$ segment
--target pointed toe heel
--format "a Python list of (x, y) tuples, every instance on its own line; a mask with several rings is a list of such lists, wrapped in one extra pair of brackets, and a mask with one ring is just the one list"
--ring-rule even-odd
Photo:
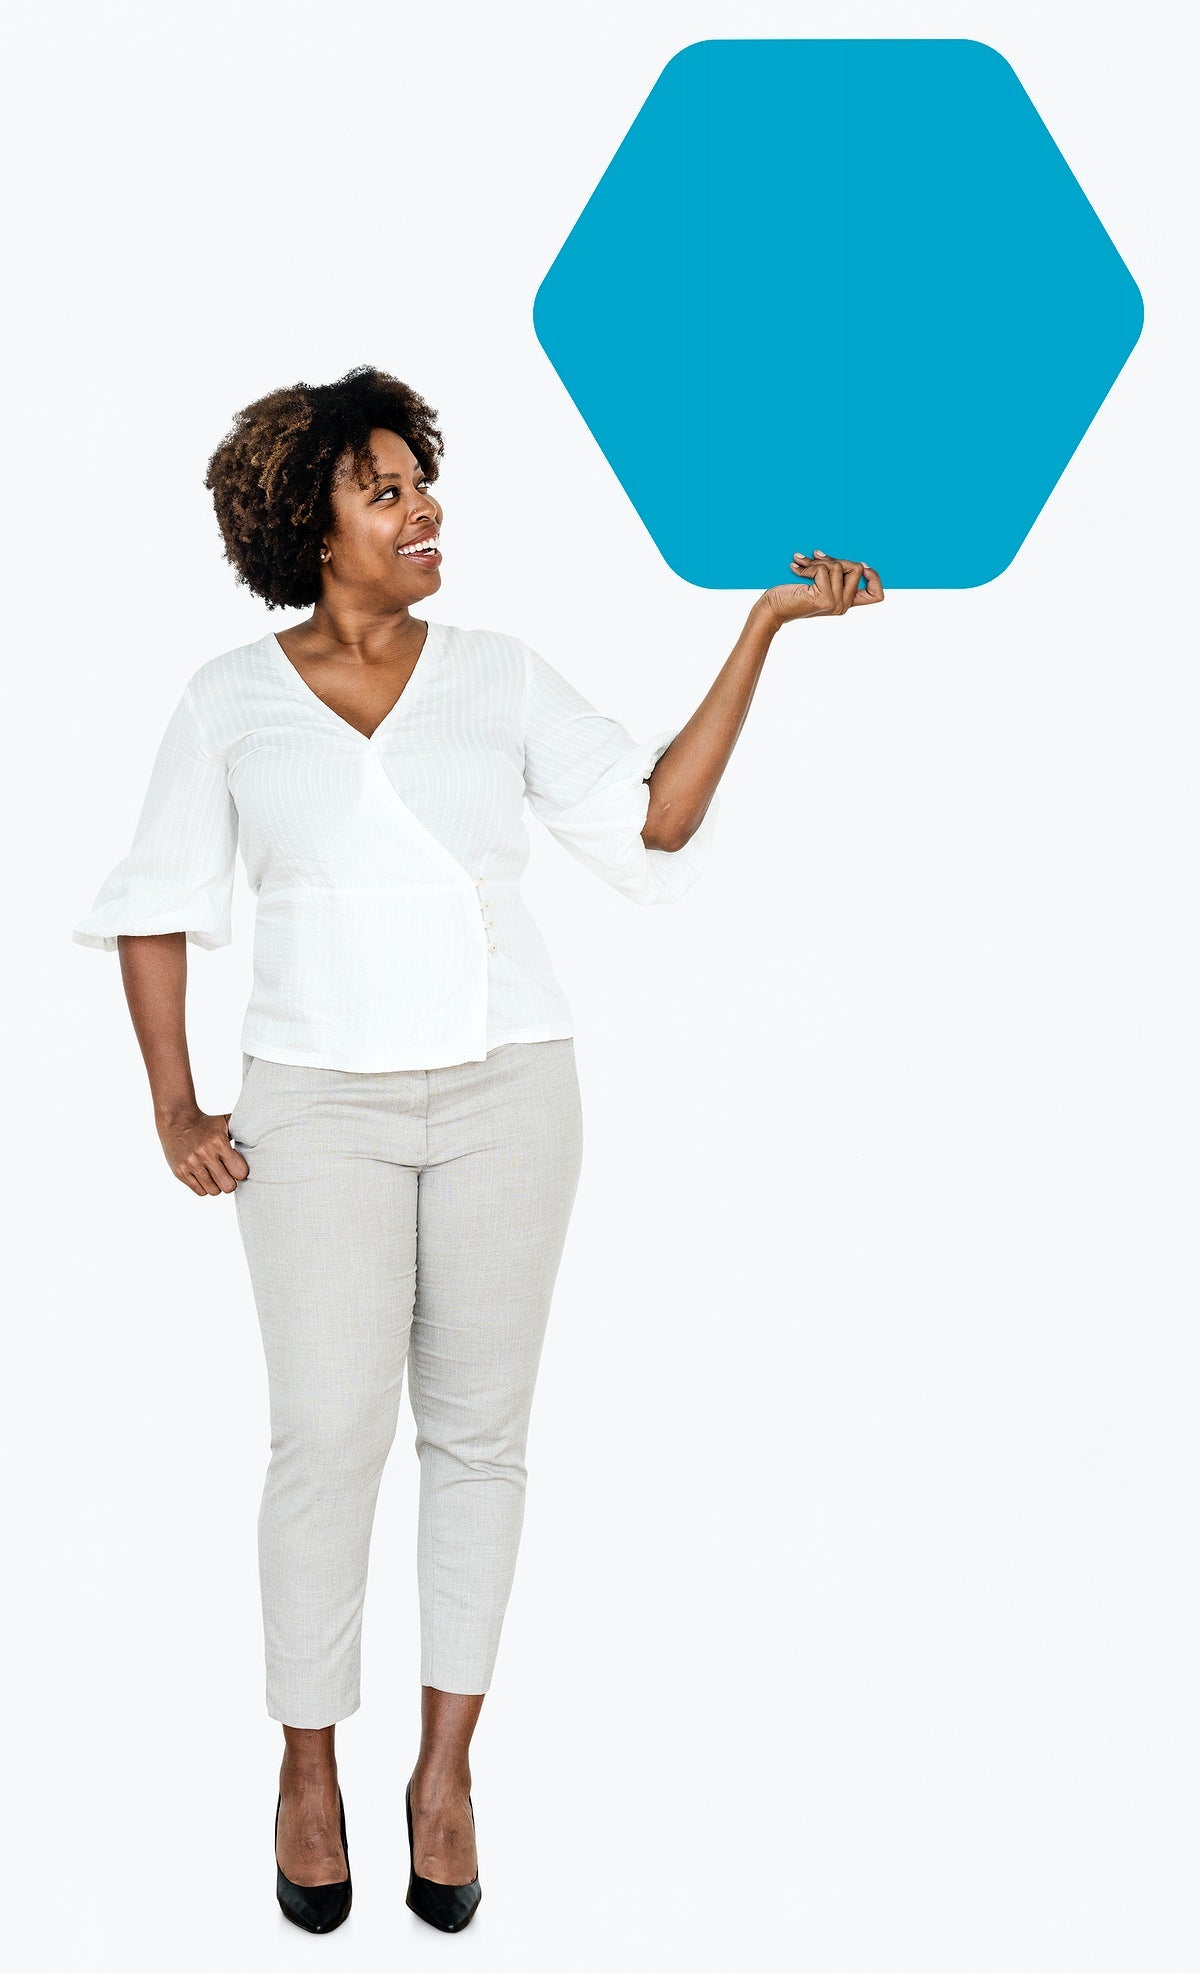
[[(410, 1861), (410, 1877), (405, 1903), (414, 1913), (438, 1929), (448, 1932), (460, 1931), (469, 1923), (477, 1908), (482, 1896), (478, 1873), (467, 1883), (459, 1885), (445, 1884), (416, 1875), (415, 1866), (410, 1789), (409, 1783), (406, 1787), (405, 1799)], [(473, 1805), (469, 1794), (468, 1802), (474, 1824)]]
[[(351, 1909), (352, 1891), (344, 1805), (339, 1787), (340, 1832), (347, 1863), (347, 1877), (336, 1882), (309, 1886), (294, 1884), (283, 1872), (277, 1859), (277, 1900), (286, 1918), (309, 1932), (322, 1933), (332, 1931), (343, 1923)], [(275, 1822), (276, 1840), (281, 1801), (281, 1794), (277, 1802)]]

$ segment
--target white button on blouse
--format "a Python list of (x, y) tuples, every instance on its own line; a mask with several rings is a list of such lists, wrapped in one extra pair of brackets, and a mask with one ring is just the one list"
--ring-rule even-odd
[(573, 856), (633, 901), (651, 905), (681, 898), (706, 867), (719, 808), (718, 796), (684, 849), (647, 849), (640, 837), (650, 803), (646, 779), (679, 728), (637, 744), (619, 722), (600, 713), (534, 650), (512, 635), (431, 623), (415, 668), (399, 699), (369, 739), (327, 706), (302, 679), (273, 632), (207, 661), (189, 678), (161, 741), (129, 853), (114, 867), (72, 938), (81, 944), (115, 952), (119, 935), (184, 931), (191, 943), (211, 950), (230, 943), (232, 893), (238, 849), (256, 898), (252, 991), (241, 1030), (241, 1050), (277, 1062), (363, 1071), (437, 1067), (479, 1060), (502, 1043), (571, 1036), (572, 1012), (519, 886), (530, 855), (523, 800)]

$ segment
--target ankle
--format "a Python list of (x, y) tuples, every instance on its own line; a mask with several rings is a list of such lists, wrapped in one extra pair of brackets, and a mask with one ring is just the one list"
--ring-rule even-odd
[(423, 1762), (419, 1759), (410, 1778), (412, 1793), (427, 1798), (438, 1798), (469, 1793), (473, 1784), (469, 1765), (465, 1762)]
[(285, 1757), (280, 1770), (280, 1791), (284, 1793), (307, 1790), (325, 1790), (337, 1785), (336, 1763), (325, 1762), (299, 1761)]

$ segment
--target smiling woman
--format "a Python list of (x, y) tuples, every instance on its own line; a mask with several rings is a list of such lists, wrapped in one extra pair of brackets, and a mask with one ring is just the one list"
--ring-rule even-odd
[[(428, 496), (445, 449), (433, 408), (407, 383), (369, 366), (360, 366), (329, 386), (299, 384), (274, 391), (243, 409), (210, 460), (204, 483), (212, 494), (228, 560), (240, 579), (271, 607), (312, 607), (321, 601), (330, 568), (349, 582), (369, 539), (378, 554), (394, 555), (440, 523), (440, 510), (429, 496), (410, 518), (409, 497), (420, 489)], [(349, 529), (338, 544), (332, 540), (340, 525)], [(372, 442), (375, 433), (381, 434), (384, 457)]]
[[(540, 1352), (582, 1163), (582, 1116), (570, 1007), (520, 889), (529, 851), (525, 804), (590, 873), (641, 905), (680, 899), (705, 869), (718, 813), (717, 790), (775, 632), (789, 614), (846, 614), (862, 569), (822, 558), (812, 581), (762, 596), (714, 684), (690, 721), (639, 742), (518, 637), (413, 616), (440, 586), (442, 510), (432, 491), (443, 446), (429, 405), (400, 380), (364, 366), (326, 387), (294, 385), (246, 407), (210, 460), (207, 475), (231, 566), (269, 607), (310, 606), (308, 619), (207, 659), (187, 681), (161, 741), (131, 847), (72, 934), (79, 943), (120, 953), (124, 985), (152, 1087), (159, 1136), (174, 1175), (202, 1198), (233, 1192), (270, 1376), (271, 1451), (258, 1518), (268, 1711), (285, 1732), (276, 1821), (277, 1898), (289, 1919), (314, 1932), (342, 1923), (352, 1896), (333, 1729), (358, 1708), (361, 1627), (375, 1498), (395, 1432), (404, 1375), (417, 1428), (422, 1739), (408, 1794), (411, 1908), (441, 1930), (460, 1930), (480, 1900), (468, 1746), (495, 1664), (523, 1523), (526, 1441)], [(197, 1105), (185, 1036), (186, 948), (227, 945), (237, 851), (256, 895), (253, 989), (242, 1028), (242, 1085), (232, 1112), (209, 1114)]]
[[(524, 802), (592, 873), (641, 903), (679, 897), (700, 874), (715, 801), (692, 848), (668, 848), (648, 824), (651, 776), (675, 729), (640, 745), (515, 636), (429, 621), (412, 613), (440, 587), (442, 510), (432, 491), (443, 443), (428, 404), (398, 379), (364, 368), (327, 387), (291, 386), (246, 407), (210, 459), (207, 476), (231, 566), (269, 607), (310, 605), (308, 619), (207, 660), (188, 680), (164, 734), (131, 848), (72, 935), (80, 943), (118, 952), (153, 1091), (160, 1136), (175, 1175), (202, 1197), (233, 1191), (268, 1365), (272, 1445), (259, 1514), (267, 1709), (285, 1731), (275, 1828), (278, 1903), (295, 1924), (326, 1932), (349, 1914), (351, 1886), (334, 1726), (358, 1708), (361, 1622), (376, 1491), (395, 1432), (404, 1373), (418, 1430), (422, 1741), (408, 1790), (411, 1908), (440, 1930), (460, 1930), (480, 1899), (468, 1746), (493, 1670), (523, 1522), (526, 1437), (541, 1345), (582, 1161), (582, 1118), (570, 1008), (519, 888), (529, 851)], [(243, 1082), (232, 1112), (209, 1116), (197, 1106), (184, 1035), (185, 947), (228, 944), (237, 849), (256, 895), (253, 989), (242, 1028)]]
[(431, 491), (444, 445), (431, 408), (409, 385), (365, 366), (327, 387), (293, 386), (247, 407), (211, 458), (205, 482), (212, 492), (230, 564), (271, 603), (314, 603), (312, 618), (279, 636), (280, 647), (308, 687), (345, 721), (370, 738), (405, 692), (428, 629), (409, 609), (437, 588), (442, 512)]

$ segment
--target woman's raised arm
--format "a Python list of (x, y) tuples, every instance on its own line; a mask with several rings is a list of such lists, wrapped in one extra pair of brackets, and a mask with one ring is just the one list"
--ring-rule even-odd
[[(784, 623), (808, 617), (844, 615), (852, 605), (884, 600), (879, 575), (864, 565), (828, 557), (819, 552), (812, 558), (796, 555), (791, 566), (801, 580), (769, 590), (756, 600), (734, 647), (700, 706), (660, 757), (649, 779), (650, 800), (643, 837), (646, 846), (675, 852), (684, 847), (704, 819), (745, 721), (771, 642)], [(866, 576), (868, 588), (858, 590), (859, 578)]]

